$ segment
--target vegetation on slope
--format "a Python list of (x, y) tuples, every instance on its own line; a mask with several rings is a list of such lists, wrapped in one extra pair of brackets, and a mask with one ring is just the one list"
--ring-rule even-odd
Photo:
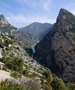
[(22, 77), (22, 76), (32, 79), (28, 81), (24, 81), (21, 83), (17, 83), (14, 81), (9, 80), (1, 81), (0, 84), (0, 90), (11, 90), (9, 89), (14, 90), (42, 90), (40, 89), (49, 90), (75, 90), (75, 84), (67, 83), (65, 84), (62, 79), (58, 78), (56, 75), (52, 74), (50, 70), (42, 66), (37, 63), (32, 59), (24, 52), (22, 51), (21, 53), (21, 49), (15, 42), (14, 43), (12, 38), (12, 40), (7, 38), (3, 35), (1, 38), (0, 43), (1, 41), (0, 45), (0, 49), (1, 47), (3, 51), (2, 50), (2, 54), (3, 56), (1, 60), (0, 58), (0, 61), (4, 63), (5, 64), (5, 68), (2, 69), (7, 70), (9, 69), (11, 71), (10, 75), (15, 78), (17, 79)]

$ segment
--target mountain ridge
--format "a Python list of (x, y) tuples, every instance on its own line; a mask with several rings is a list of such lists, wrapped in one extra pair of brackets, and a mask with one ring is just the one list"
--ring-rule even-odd
[(29, 25), (25, 27), (19, 29), (21, 30), (21, 31), (27, 34), (33, 38), (34, 39), (40, 41), (42, 39), (43, 39), (44, 36), (49, 32), (52, 25), (53, 24), (46, 23), (34, 22)]
[(56, 75), (60, 77), (66, 82), (74, 82), (75, 74), (74, 70), (75, 66), (74, 67), (75, 60), (74, 62), (75, 56), (74, 57), (75, 53), (75, 37), (74, 39), (75, 35), (74, 37), (75, 33), (75, 27), (74, 29), (75, 21), (75, 16), (71, 13), (68, 11), (64, 9), (60, 9), (60, 11), (57, 18), (56, 22), (53, 28), (44, 38), (39, 44), (37, 44), (35, 48), (36, 48), (36, 53), (35, 51), (34, 57), (37, 61), (42, 63), (44, 64), (52, 70)]

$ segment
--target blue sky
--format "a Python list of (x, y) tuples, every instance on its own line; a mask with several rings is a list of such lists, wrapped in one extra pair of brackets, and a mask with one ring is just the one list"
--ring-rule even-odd
[(39, 22), (44, 23), (46, 22), (51, 23), (55, 23), (56, 19), (57, 16), (60, 9), (60, 8), (64, 8), (68, 10), (74, 14), (75, 14), (75, 0), (0, 0), (0, 14), (3, 14), (5, 16), (8, 21), (8, 22), (17, 27), (23, 27), (33, 22)]

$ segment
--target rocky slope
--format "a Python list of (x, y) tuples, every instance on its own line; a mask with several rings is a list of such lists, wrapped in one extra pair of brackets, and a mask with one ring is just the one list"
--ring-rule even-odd
[(58, 16), (55, 24), (53, 28), (44, 38), (38, 45), (37, 43), (36, 49), (36, 53), (35, 51), (34, 57), (37, 61), (43, 64), (48, 67), (56, 74), (60, 77), (66, 82), (75, 82), (75, 16), (71, 13), (68, 11), (64, 9), (61, 9)]
[[(35, 86), (34, 85), (34, 83), (39, 84), (41, 83), (41, 79), (43, 75), (42, 75), (46, 70), (44, 67), (39, 64), (34, 60), (30, 57), (29, 56), (25, 51), (26, 50), (22, 50), (24, 49), (19, 46), (21, 45), (16, 44), (18, 43), (14, 41), (14, 38), (10, 39), (12, 38), (8, 36), (10, 35), (7, 35), (2, 32), (0, 32), (0, 55), (1, 53), (0, 62), (0, 76), (1, 74), (0, 78), (0, 82), (3, 80), (8, 79), (10, 81), (16, 82), (16, 83), (24, 85), (25, 89), (26, 88), (30, 88), (30, 85), (26, 86), (25, 85), (25, 84), (29, 83), (33, 85), (31, 87)], [(7, 75), (4, 74), (7, 73)], [(9, 76), (11, 75), (12, 77)], [(38, 81), (36, 80), (39, 79)], [(39, 88), (41, 87), (40, 85)], [(38, 90), (38, 88), (36, 89)]]
[(47, 23), (43, 23), (35, 22), (25, 27), (19, 29), (21, 30), (21, 31), (28, 35), (29, 35), (29, 37), (33, 39), (38, 41), (42, 39), (43, 39), (44, 36), (49, 32), (51, 27), (52, 27), (52, 24)]
[[(43, 66), (38, 63), (27, 54), (25, 50), (24, 51), (17, 42), (15, 42), (14, 38), (8, 37), (10, 36), (5, 34), (1, 32), (0, 33), (0, 56), (1, 54), (0, 59), (0, 90), (9, 90), (11, 88), (13, 90), (56, 90), (57, 87), (57, 90), (71, 90), (73, 89), (69, 89), (69, 88), (66, 84), (65, 85), (63, 81), (53, 74), (51, 72), (49, 69)], [(74, 88), (75, 90), (75, 85), (73, 86)], [(72, 86), (71, 83), (70, 86)]]

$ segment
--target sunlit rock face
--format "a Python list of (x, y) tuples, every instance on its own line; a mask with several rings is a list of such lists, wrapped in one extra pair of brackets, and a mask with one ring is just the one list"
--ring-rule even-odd
[(8, 25), (8, 22), (7, 21), (3, 15), (0, 15), (0, 26), (4, 27), (4, 26)]

